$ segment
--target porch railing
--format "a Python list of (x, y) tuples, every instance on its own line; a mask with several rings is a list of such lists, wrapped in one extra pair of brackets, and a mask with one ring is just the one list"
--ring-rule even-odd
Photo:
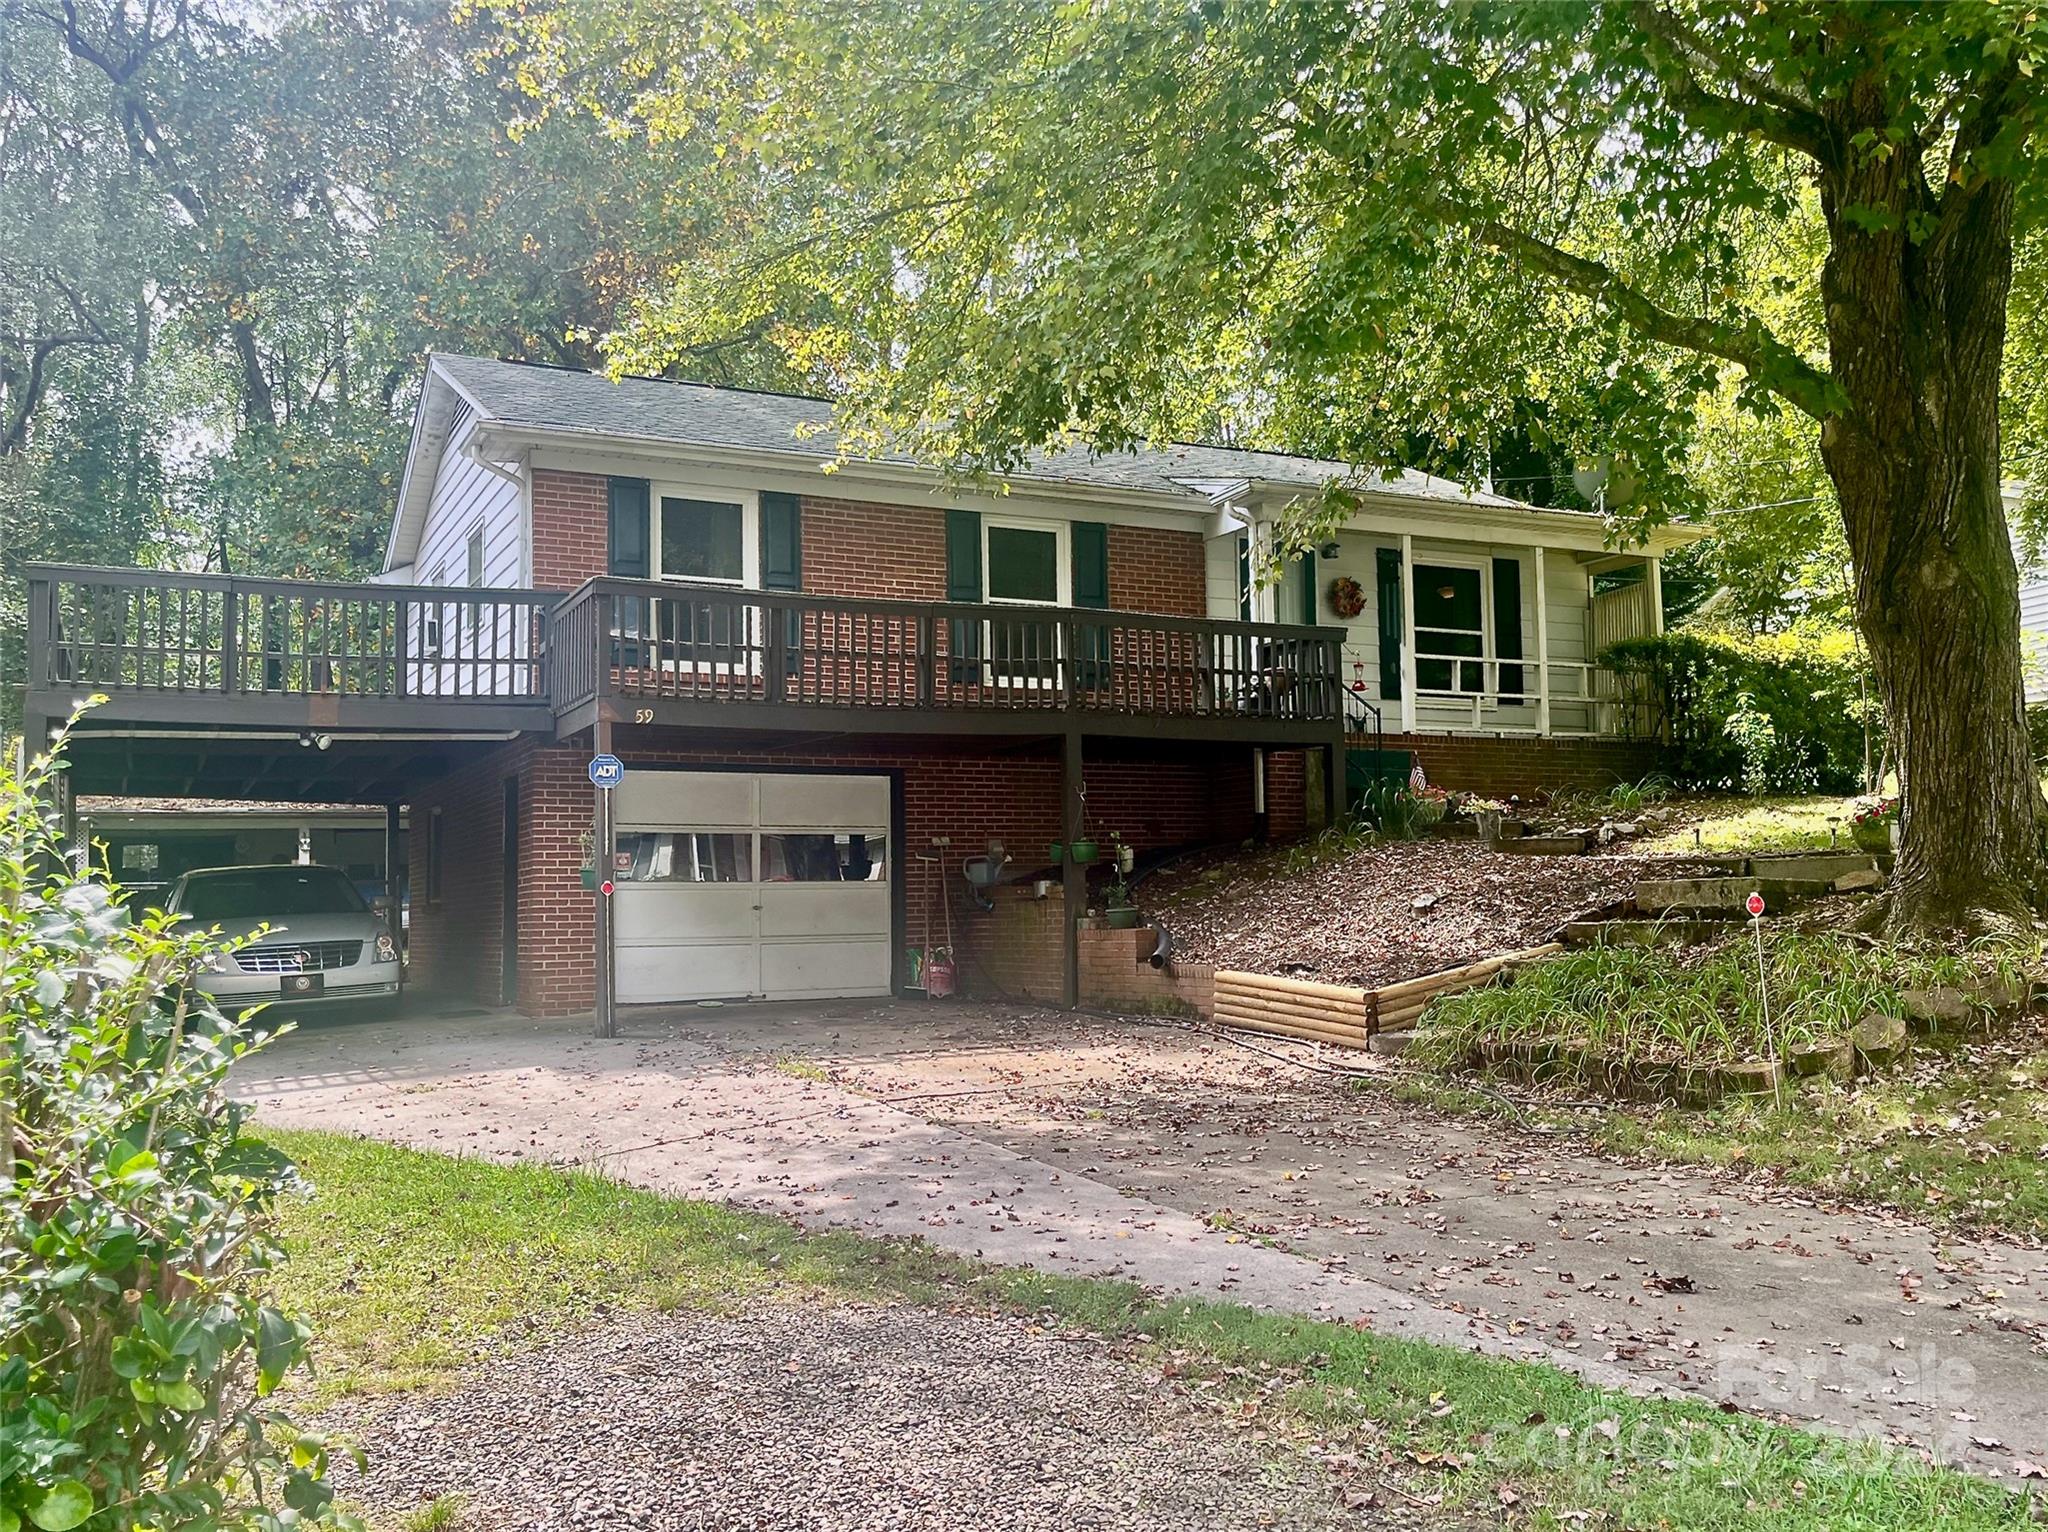
[(30, 690), (343, 697), (384, 700), (433, 699), (545, 703), (549, 700), (547, 620), (556, 595), (530, 591), (308, 582), (158, 571), (35, 566), (29, 577), (28, 657)]
[(603, 697), (756, 702), (783, 706), (1014, 712), (1078, 710), (1165, 717), (1265, 718), (1335, 722), (1342, 716), (1341, 634), (1334, 630), (1133, 614), (1092, 609), (860, 600), (709, 585), (610, 580), (589, 581), (565, 599), (553, 618), (555, 701), (562, 712)]

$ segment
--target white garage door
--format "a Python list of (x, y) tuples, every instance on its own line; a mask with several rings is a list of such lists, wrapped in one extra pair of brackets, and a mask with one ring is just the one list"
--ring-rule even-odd
[(850, 775), (674, 772), (632, 769), (615, 793), (615, 919), (618, 999), (630, 1003), (758, 996), (772, 999), (880, 995), (889, 993), (892, 947), (887, 828), (890, 818), (890, 779)]

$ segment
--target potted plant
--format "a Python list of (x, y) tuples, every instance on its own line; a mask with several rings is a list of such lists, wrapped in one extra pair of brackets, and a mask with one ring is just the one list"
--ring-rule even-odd
[(1444, 789), (1435, 785), (1409, 789), (1412, 813), (1412, 823), (1419, 828), (1433, 827), (1443, 820), (1449, 808), (1449, 793)]
[(1066, 850), (1064, 843), (1057, 840), (1050, 843), (1048, 855), (1050, 863), (1054, 865), (1060, 865), (1065, 860)]
[(1074, 840), (1069, 848), (1069, 854), (1074, 862), (1079, 865), (1091, 865), (1098, 859), (1099, 849), (1097, 842), (1091, 837), (1085, 835)]
[(1135, 929), (1139, 920), (1139, 912), (1132, 901), (1130, 884), (1120, 875), (1116, 880), (1109, 884), (1106, 893), (1107, 901), (1105, 917), (1106, 923), (1111, 929)]
[(1880, 796), (1861, 804), (1852, 815), (1849, 826), (1852, 840), (1859, 849), (1874, 854), (1890, 852), (1899, 809), (1899, 800), (1895, 797)]
[(1502, 816), (1506, 806), (1498, 801), (1474, 796), (1466, 799), (1462, 805), (1464, 810), (1473, 819), (1480, 841), (1489, 845), (1496, 843), (1500, 838)]
[(1112, 831), (1110, 840), (1114, 869), (1119, 875), (1127, 876), (1135, 869), (1135, 848), (1122, 842), (1120, 832)]

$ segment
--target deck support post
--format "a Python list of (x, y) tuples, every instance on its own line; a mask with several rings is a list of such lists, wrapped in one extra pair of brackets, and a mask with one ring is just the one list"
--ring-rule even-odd
[(1547, 738), (1552, 732), (1551, 705), (1551, 680), (1547, 626), (1547, 596), (1545, 551), (1540, 545), (1531, 549), (1535, 572), (1535, 642), (1537, 653), (1538, 685), (1538, 735)]
[[(402, 808), (396, 801), (385, 804), (384, 840), (385, 890), (387, 902), (386, 925), (393, 944), (403, 958), (404, 933), (399, 854)], [(401, 960), (399, 975), (401, 992), (404, 986), (405, 966)]]
[(1062, 737), (1061, 795), (1064, 855), (1062, 865), (1062, 887), (1064, 908), (1062, 978), (1062, 1004), (1069, 1009), (1078, 1008), (1080, 1001), (1079, 923), (1087, 901), (1087, 868), (1075, 860), (1072, 849), (1076, 841), (1085, 838), (1085, 790), (1083, 778), (1083, 737), (1078, 729), (1069, 728)]
[[(592, 839), (592, 860), (595, 868), (594, 971), (594, 1011), (596, 1036), (609, 1039), (618, 1036), (615, 989), (615, 961), (612, 898), (603, 891), (611, 873), (613, 837), (612, 790), (592, 785), (595, 800)], [(612, 724), (600, 716), (591, 730), (593, 756), (612, 752)]]
[(1346, 806), (1348, 745), (1344, 726), (1340, 723), (1331, 744), (1326, 747), (1325, 786), (1327, 827), (1334, 830), (1342, 826)]

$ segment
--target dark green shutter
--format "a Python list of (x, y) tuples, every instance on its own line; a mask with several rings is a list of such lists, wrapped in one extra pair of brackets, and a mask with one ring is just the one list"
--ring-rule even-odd
[[(761, 586), (764, 590), (797, 592), (802, 589), (801, 528), (801, 497), (792, 493), (763, 491), (760, 497)], [(783, 613), (784, 674), (795, 675), (800, 672), (803, 633), (801, 612), (794, 610)]]
[(649, 578), (651, 573), (650, 520), (650, 485), (645, 479), (613, 477), (609, 480), (607, 573), (622, 578)]
[[(981, 517), (976, 511), (948, 510), (946, 514), (946, 572), (948, 601), (978, 604), (983, 601)], [(979, 621), (955, 620), (949, 624), (952, 678), (958, 683), (980, 679), (979, 659), (982, 653), (982, 627)]]
[[(1076, 522), (1071, 525), (1072, 597), (1076, 608), (1103, 609), (1110, 607), (1108, 529), (1104, 523)], [(1110, 653), (1110, 632), (1107, 624), (1094, 625), (1083, 620), (1076, 631), (1075, 684), (1090, 689), (1107, 684)]]
[(801, 504), (799, 495), (780, 492), (763, 492), (760, 497), (761, 585), (765, 590), (797, 591), (801, 589)]
[(1399, 549), (1383, 548), (1376, 549), (1378, 646), (1381, 695), (1383, 699), (1400, 699), (1402, 692), (1403, 592), (1401, 588), (1402, 560)]
[(1300, 564), (1302, 580), (1302, 609), (1297, 619), (1303, 625), (1314, 626), (1318, 624), (1317, 556), (1312, 550), (1300, 554)]
[[(1515, 558), (1495, 558), (1492, 562), (1492, 576), (1496, 657), (1502, 660), (1519, 660), (1523, 655), (1521, 583), (1521, 563)], [(1520, 705), (1524, 700), (1524, 666), (1503, 664), (1499, 668), (1498, 691), (1502, 705)]]

